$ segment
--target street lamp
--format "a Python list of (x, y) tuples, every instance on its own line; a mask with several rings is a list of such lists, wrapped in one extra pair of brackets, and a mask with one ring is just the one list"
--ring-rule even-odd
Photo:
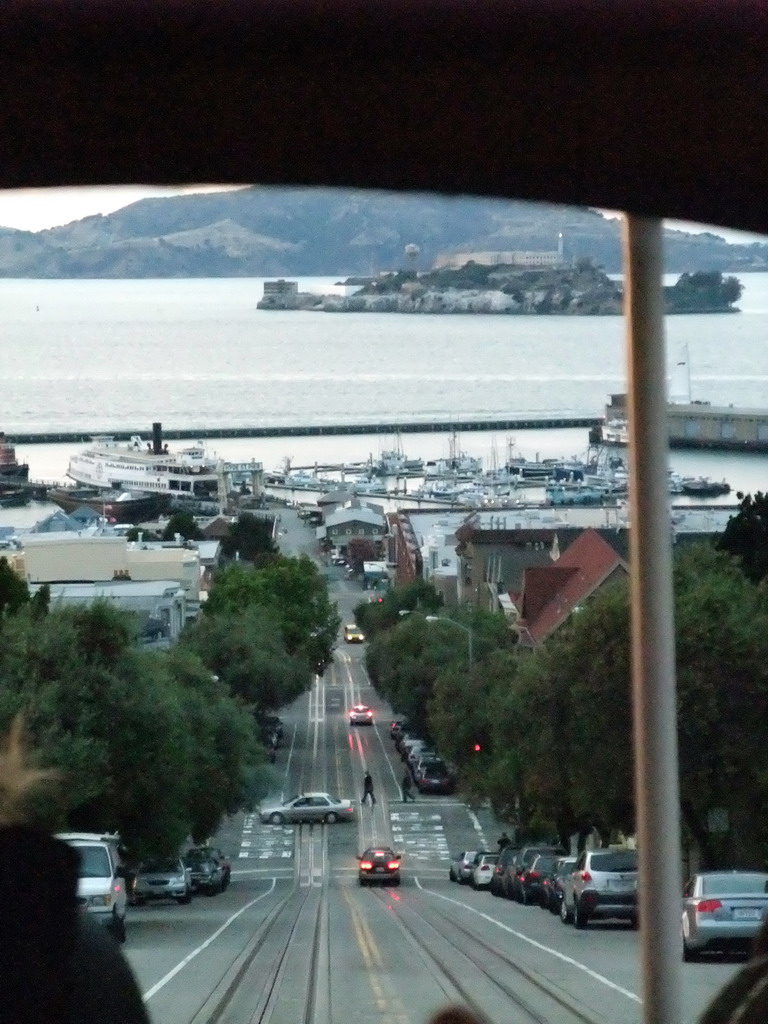
[(427, 622), (442, 622), (447, 623), (462, 630), (467, 634), (468, 642), (468, 655), (469, 673), (471, 678), (473, 668), (473, 632), (471, 628), (464, 625), (453, 619), (443, 616), (427, 615), (425, 617)]

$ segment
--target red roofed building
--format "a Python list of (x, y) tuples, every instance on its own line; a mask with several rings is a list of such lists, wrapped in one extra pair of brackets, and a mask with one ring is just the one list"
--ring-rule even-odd
[(588, 528), (581, 533), (557, 560), (550, 565), (532, 567), (524, 569), (522, 591), (509, 595), (517, 609), (520, 645), (535, 648), (542, 644), (570, 615), (573, 611), (598, 590), (626, 576), (628, 572), (628, 565), (611, 546), (595, 530)]

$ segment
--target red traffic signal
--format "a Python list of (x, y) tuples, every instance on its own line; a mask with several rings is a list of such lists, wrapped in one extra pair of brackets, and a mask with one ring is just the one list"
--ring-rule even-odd
[(480, 744), (476, 742), (473, 746), (473, 750), (476, 754), (477, 753), (481, 751), (481, 746)]

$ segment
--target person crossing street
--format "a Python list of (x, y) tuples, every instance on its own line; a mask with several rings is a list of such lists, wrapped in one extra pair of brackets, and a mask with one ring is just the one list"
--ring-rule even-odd
[(415, 798), (412, 791), (412, 780), (409, 771), (406, 770), (401, 783), (402, 795), (402, 802), (406, 804), (409, 800), (415, 803)]
[(366, 771), (364, 778), (363, 796), (362, 794), (361, 804), (365, 804), (368, 798), (370, 798), (371, 807), (375, 805), (376, 801), (374, 790), (372, 777), (368, 771)]

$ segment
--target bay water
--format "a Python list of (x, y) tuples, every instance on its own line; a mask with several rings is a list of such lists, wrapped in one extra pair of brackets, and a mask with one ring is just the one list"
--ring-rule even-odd
[[(8, 432), (79, 431), (84, 434), (132, 429), (148, 436), (152, 422), (159, 419), (167, 429), (403, 422), (494, 417), (601, 416), (608, 394), (625, 390), (624, 324), (621, 317), (353, 314), (259, 311), (263, 278), (158, 280), (0, 280), (0, 429)], [(743, 274), (744, 293), (738, 314), (667, 317), (667, 349), (670, 374), (684, 347), (688, 350), (692, 398), (718, 405), (768, 409), (768, 274)], [(216, 440), (208, 446), (228, 460), (256, 459), (272, 470), (288, 456), (295, 467), (364, 459), (394, 445), (393, 435)], [(583, 454), (587, 446), (587, 430), (536, 431), (463, 433), (459, 443), (466, 453), (504, 459), (510, 439), (519, 455), (543, 458)], [(678, 473), (726, 478), (735, 490), (768, 490), (768, 457), (761, 455), (672, 451), (669, 463)], [(73, 445), (24, 445), (16, 453), (30, 463), (33, 479), (63, 480)], [(409, 457), (433, 458), (449, 454), (447, 434), (404, 434), (403, 446)], [(0, 523), (21, 523), (40, 511), (33, 508), (1, 510)], [(301, 290), (329, 291), (338, 278), (300, 280)]]

